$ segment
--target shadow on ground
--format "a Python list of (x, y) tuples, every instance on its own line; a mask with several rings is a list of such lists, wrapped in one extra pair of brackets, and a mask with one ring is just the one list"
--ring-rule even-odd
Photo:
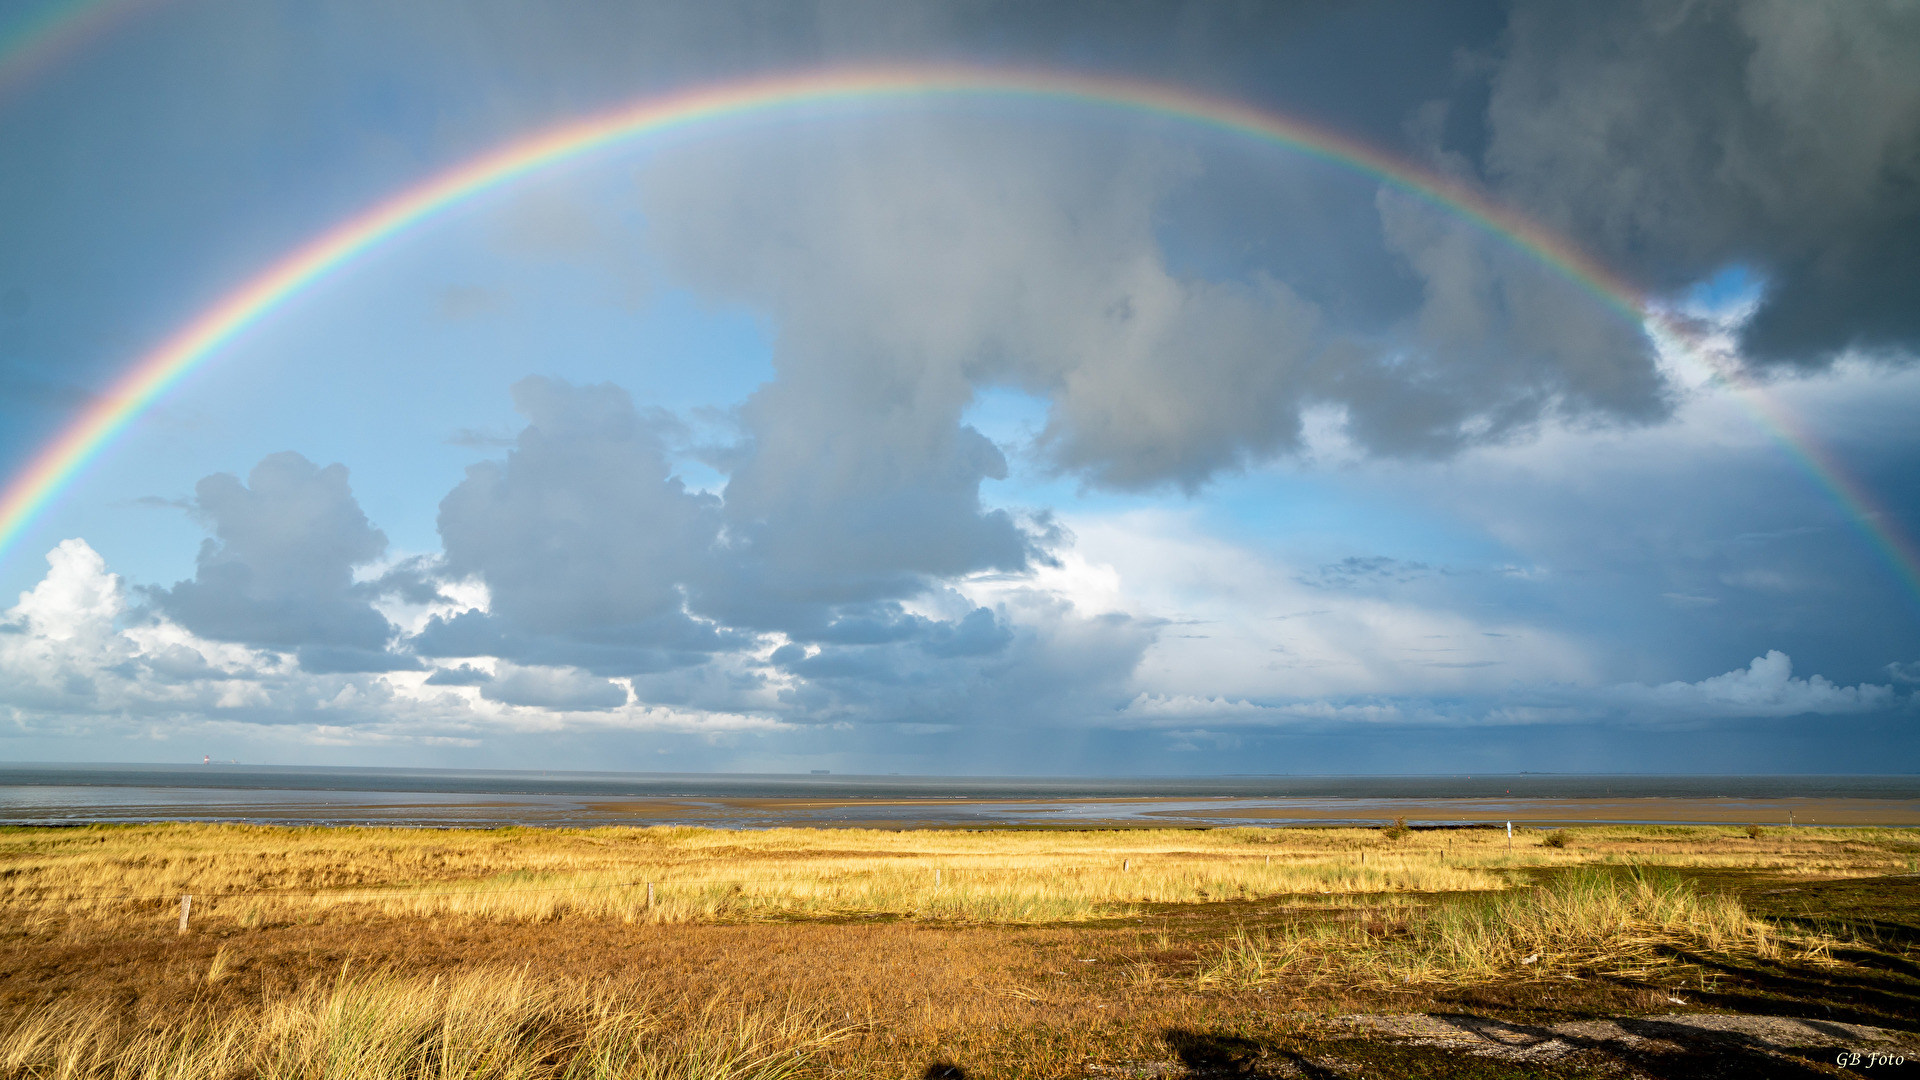
[(1500, 1052), (1490, 1053), (1388, 1037), (1304, 1038), (1269, 1041), (1180, 1029), (1164, 1033), (1179, 1068), (1131, 1070), (1135, 1076), (1203, 1080), (1297, 1078), (1308, 1080), (1414, 1078), (1441, 1080), (1579, 1080), (1630, 1076), (1661, 1080), (1830, 1077), (1846, 1072), (1832, 1064), (1831, 1052), (1822, 1057), (1787, 1055), (1757, 1040), (1737, 1038), (1701, 1040), (1696, 1032), (1678, 1032), (1657, 1023), (1640, 1024), (1634, 1033), (1647, 1043), (1635, 1049), (1600, 1040), (1570, 1039), (1562, 1032), (1471, 1017), (1454, 1017), (1463, 1028), (1497, 1027)]

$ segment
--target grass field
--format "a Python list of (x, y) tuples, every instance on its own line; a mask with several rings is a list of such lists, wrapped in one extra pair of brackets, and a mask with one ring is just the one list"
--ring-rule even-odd
[(0, 832), (0, 898), (16, 916), (165, 920), (180, 894), (194, 895), (194, 918), (246, 925), (325, 917), (330, 911), (521, 920), (600, 918), (670, 922), (753, 917), (885, 915), (943, 920), (1042, 923), (1114, 917), (1144, 905), (1299, 895), (1339, 896), (1498, 890), (1523, 871), (1588, 865), (1785, 871), (1805, 876), (1863, 875), (1914, 870), (1913, 830), (1746, 830), (1716, 827), (1598, 828), (1523, 832), (1511, 843), (1494, 829), (1414, 831), (1397, 836), (1375, 829), (1263, 829), (1006, 832), (827, 830), (724, 831), (687, 828), (453, 831), (156, 825)]
[[(450, 831), (167, 825), (0, 831), (0, 1075), (11, 1077), (728, 1077), (929, 1075), (948, 1063), (972, 1076), (1078, 1076), (1102, 1062), (1155, 1061), (1197, 1038), (1279, 1047), (1326, 1013), (1414, 1007), (1604, 1014), (1751, 995), (1841, 1001), (1871, 1024), (1917, 1016), (1910, 915), (1887, 914), (1910, 901), (1920, 831), (1598, 827), (1505, 836), (1500, 830), (1224, 829), (1208, 831), (1006, 832), (634, 829)], [(194, 895), (189, 933), (176, 932), (181, 893)], [(1811, 896), (1872, 897), (1851, 908)]]

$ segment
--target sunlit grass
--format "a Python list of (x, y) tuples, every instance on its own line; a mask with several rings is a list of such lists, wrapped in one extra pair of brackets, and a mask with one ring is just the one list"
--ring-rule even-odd
[[(1136, 1056), (1167, 1031), (1236, 1001), (1310, 1008), (1450, 994), (1463, 985), (1660, 986), (1752, 962), (1833, 970), (1844, 928), (1755, 919), (1720, 889), (1731, 870), (1810, 879), (1903, 872), (1920, 847), (1920, 830), (1574, 827), (1553, 847), (1544, 831), (1460, 830), (1278, 829), (940, 832), (654, 829), (448, 831), (159, 825), (0, 831), (0, 921), (33, 986), (0, 1027), (0, 1079), (454, 1078), (916, 1076), (955, 1039), (991, 1051), (1002, 1065), (1044, 1058), (1047, 1067), (1004, 1075), (1061, 1075), (1124, 1041)], [(174, 934), (180, 893), (194, 895), (190, 936)], [(392, 973), (442, 971), (440, 980)]]
[(1439, 903), (1410, 912), (1383, 926), (1320, 919), (1253, 931), (1240, 929), (1198, 962), (1198, 982), (1250, 987), (1288, 977), (1395, 984), (1476, 983), (1510, 978), (1647, 977), (1664, 968), (1693, 963), (1706, 956), (1819, 961), (1831, 952), (1832, 940), (1816, 934), (1789, 939), (1767, 922), (1751, 917), (1735, 897), (1699, 892), (1682, 878), (1657, 872), (1622, 874), (1580, 869), (1551, 876), (1541, 884), (1484, 897)]
[(996, 832), (779, 829), (755, 832), (684, 828), (568, 830), (437, 830), (155, 825), (0, 831), (0, 900), (11, 918), (165, 922), (182, 893), (193, 894), (193, 923), (251, 927), (367, 913), (522, 921), (586, 918), (653, 922), (863, 916), (1012, 923), (1068, 922), (1126, 914), (1148, 905), (1323, 895), (1496, 891), (1507, 887), (1517, 873), (1591, 865), (1764, 870), (1818, 877), (1905, 870), (1920, 834), (1913, 830), (1768, 830), (1759, 838), (1729, 827), (1604, 827), (1522, 832), (1512, 843), (1498, 830), (1253, 829)]
[(74, 1080), (193, 1080), (235, 1077), (348, 1080), (599, 1080), (783, 1080), (809, 1070), (823, 1051), (847, 1033), (799, 1010), (770, 1013), (711, 1008), (697, 1022), (668, 1022), (648, 1009), (633, 986), (571, 987), (513, 972), (480, 971), (448, 979), (409, 979), (391, 975), (350, 975), (250, 1009), (146, 1025), (124, 1025), (101, 1005), (54, 1006), (23, 1016), (0, 1040), (0, 1076)]

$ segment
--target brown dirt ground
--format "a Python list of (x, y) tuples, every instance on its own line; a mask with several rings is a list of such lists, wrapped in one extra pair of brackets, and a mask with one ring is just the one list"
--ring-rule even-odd
[[(257, 1003), (351, 967), (426, 975), (475, 968), (522, 968), (534, 977), (630, 984), (668, 1009), (697, 1010), (716, 997), (746, 1007), (802, 1005), (857, 1030), (831, 1061), (834, 1075), (866, 1077), (1263, 1076), (1833, 1076), (1832, 1058), (1787, 1055), (1745, 1043), (1591, 1044), (1554, 1058), (1512, 1060), (1341, 1026), (1334, 1018), (1356, 1014), (1435, 1014), (1537, 1026), (1679, 1011), (1787, 1015), (1920, 1032), (1920, 877), (1807, 882), (1724, 873), (1701, 884), (1739, 893), (1756, 912), (1792, 923), (1847, 929), (1861, 943), (1828, 968), (1737, 965), (1700, 958), (1659, 983), (1601, 978), (1509, 982), (1466, 989), (1376, 989), (1292, 980), (1241, 991), (1197, 985), (1193, 961), (1235, 930), (1315, 915), (1274, 902), (1169, 906), (1139, 918), (1067, 927), (958, 926), (864, 919), (651, 926), (580, 920), (525, 924), (359, 917), (341, 910), (312, 923), (174, 933), (169, 912), (114, 928), (80, 922), (21, 922), (0, 912), (0, 1020), (55, 1000), (100, 1002), (142, 1022)], [(206, 975), (223, 949), (226, 974), (210, 983)]]

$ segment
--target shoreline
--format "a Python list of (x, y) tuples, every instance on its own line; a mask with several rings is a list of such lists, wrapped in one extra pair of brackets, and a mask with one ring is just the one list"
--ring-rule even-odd
[[(473, 828), (526, 827), (561, 828), (680, 826), (720, 828), (1057, 829), (1277, 827), (1379, 827), (1402, 817), (1414, 828), (1497, 826), (1510, 821), (1517, 827), (1636, 825), (1920, 828), (1920, 800), (1857, 798), (1400, 798), (1245, 798), (1097, 797), (1034, 799), (974, 798), (790, 798), (684, 796), (524, 795), (399, 792), (281, 792), (89, 788), (41, 792), (43, 799), (24, 798), (17, 787), (0, 804), (0, 826), (35, 827), (180, 821), (269, 825)], [(121, 798), (99, 798), (114, 790)]]

